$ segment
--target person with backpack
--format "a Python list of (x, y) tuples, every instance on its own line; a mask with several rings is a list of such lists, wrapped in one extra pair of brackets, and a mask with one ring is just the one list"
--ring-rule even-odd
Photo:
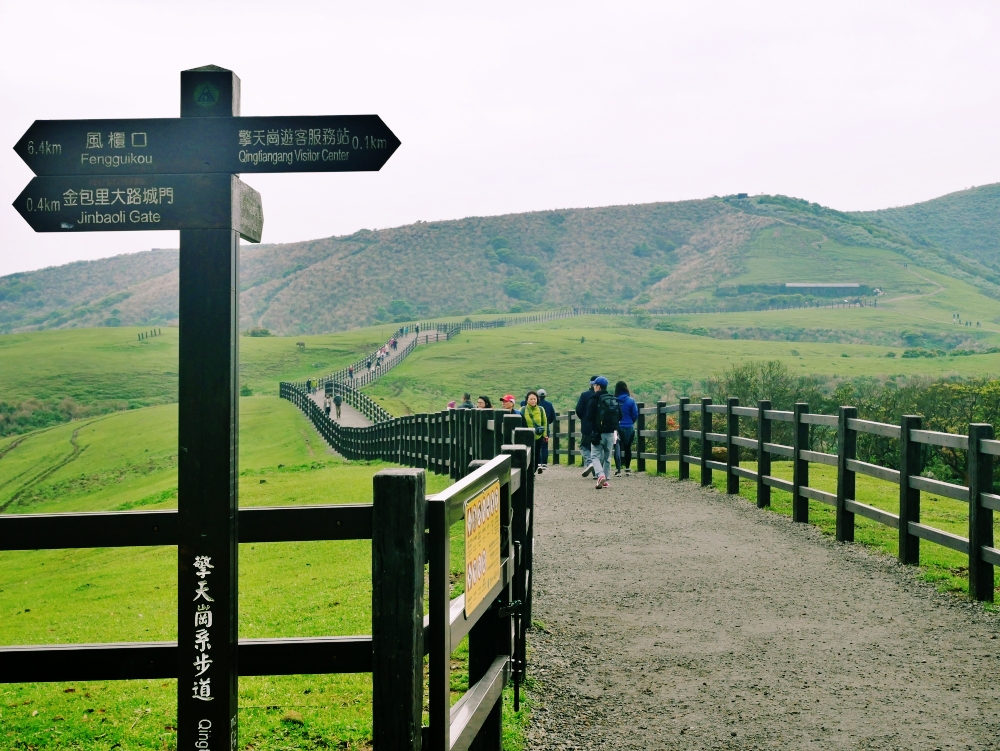
[(615, 384), (615, 396), (621, 406), (621, 418), (618, 430), (618, 439), (615, 444), (615, 463), (616, 467), (615, 476), (620, 478), (624, 459), (625, 476), (631, 476), (632, 445), (634, 438), (634, 427), (638, 419), (638, 408), (636, 402), (631, 396), (626, 382), (620, 380)]
[(534, 455), (537, 467), (537, 471), (540, 475), (544, 469), (541, 459), (543, 448), (548, 440), (547, 431), (548, 422), (546, 413), (539, 403), (539, 394), (533, 390), (529, 390), (526, 396), (523, 414), (525, 426), (533, 430), (535, 435), (534, 448)]
[(341, 407), (343, 400), (342, 396), (339, 393), (334, 396), (333, 402), (335, 406), (337, 419), (340, 420), (341, 416)]
[[(552, 403), (546, 399), (546, 390), (540, 388), (538, 391), (539, 405), (545, 412), (549, 427), (555, 424), (556, 412)], [(540, 455), (540, 465), (543, 469), (548, 467), (549, 442), (545, 440), (542, 445)]]
[(595, 394), (594, 381), (599, 376), (593, 375), (590, 380), (590, 385), (587, 390), (581, 393), (577, 403), (575, 412), (580, 422), (580, 429), (581, 439), (579, 445), (583, 467), (582, 477), (596, 473), (591, 462), (591, 446), (589, 438), (592, 434), (592, 429), (587, 417), (590, 403)]
[(594, 472), (597, 476), (596, 489), (609, 487), (608, 477), (610, 473), (610, 459), (613, 453), (616, 434), (622, 415), (620, 402), (608, 390), (608, 379), (600, 375), (594, 382), (594, 394), (588, 406), (588, 419), (592, 432), (590, 440), (592, 445), (591, 454), (591, 462)]

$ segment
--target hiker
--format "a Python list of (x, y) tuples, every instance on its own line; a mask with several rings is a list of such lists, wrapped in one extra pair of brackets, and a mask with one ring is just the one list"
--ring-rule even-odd
[(582, 392), (578, 400), (575, 412), (580, 421), (580, 429), (581, 439), (579, 443), (583, 468), (582, 476), (586, 477), (595, 472), (591, 464), (591, 450), (590, 437), (592, 433), (587, 417), (589, 404), (594, 395), (594, 380), (599, 376), (595, 375), (590, 378), (590, 385), (586, 391)]
[(535, 435), (534, 446), (534, 456), (537, 467), (537, 471), (540, 475), (544, 471), (544, 466), (541, 462), (543, 447), (548, 440), (547, 429), (548, 422), (546, 412), (539, 404), (539, 393), (531, 389), (526, 396), (523, 416), (526, 427), (533, 429)]
[[(600, 376), (594, 379), (594, 395), (589, 402), (587, 410), (588, 423), (591, 427), (591, 465), (597, 477), (596, 489), (609, 487), (608, 477), (610, 473), (610, 459), (613, 453), (615, 437), (621, 418), (621, 407), (617, 399), (607, 391), (608, 381), (606, 377)], [(587, 440), (586, 435), (583, 440)]]
[(353, 366), (350, 366), (348, 370), (348, 375), (350, 380), (353, 380), (354, 376), (354, 370)]
[(329, 420), (331, 409), (331, 401), (329, 397), (324, 397), (324, 406), (325, 414)]
[(306, 385), (307, 389), (307, 393), (311, 394), (312, 393), (313, 393), (312, 385), (312, 381), (311, 379), (307, 379)]
[(336, 410), (336, 416), (339, 421), (341, 417), (341, 407), (343, 400), (342, 396), (340, 394), (336, 394), (333, 400)]
[(457, 409), (457, 404), (455, 400), (453, 400), (448, 402), (447, 407), (450, 410)]
[[(543, 387), (537, 390), (539, 401), (539, 405), (545, 412), (548, 425), (553, 427), (556, 417), (556, 412), (553, 404), (546, 399), (547, 393)], [(547, 439), (542, 445), (539, 460), (542, 467), (547, 469), (548, 465), (549, 443)]]
[(493, 406), (489, 397), (481, 395), (477, 400), (477, 405), (476, 405), (478, 409), (493, 409)]
[(473, 409), (474, 407), (471, 401), (471, 393), (464, 393), (462, 402), (458, 406), (459, 409)]
[(502, 408), (506, 413), (521, 415), (521, 412), (515, 408), (515, 396), (508, 394), (501, 397)]
[(638, 419), (638, 408), (636, 402), (631, 396), (626, 382), (619, 380), (615, 386), (615, 396), (621, 406), (621, 417), (618, 430), (618, 439), (615, 444), (615, 463), (616, 467), (615, 476), (620, 478), (623, 462), (624, 466), (625, 476), (631, 476), (632, 445), (634, 438), (634, 427)]

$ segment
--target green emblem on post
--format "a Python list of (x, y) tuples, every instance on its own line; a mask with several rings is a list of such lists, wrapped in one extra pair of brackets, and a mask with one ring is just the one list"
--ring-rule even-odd
[(200, 107), (211, 107), (215, 105), (219, 98), (219, 89), (210, 82), (204, 82), (195, 86), (194, 93), (194, 100)]

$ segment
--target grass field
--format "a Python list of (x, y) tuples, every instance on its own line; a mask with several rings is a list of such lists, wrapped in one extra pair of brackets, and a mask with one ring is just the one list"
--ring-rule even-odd
[[(0, 336), (0, 361), (21, 366), (0, 367), (0, 401), (15, 402), (31, 398), (47, 400), (71, 397), (82, 404), (106, 401), (123, 401), (134, 407), (176, 401), (178, 358), (178, 329), (164, 327), (160, 336), (138, 341), (139, 328), (103, 328), (58, 330)], [(248, 386), (257, 394), (277, 394), (277, 381), (303, 379), (336, 370), (373, 351), (395, 330), (395, 325), (387, 325), (328, 335), (288, 337), (240, 337), (241, 384)], [(296, 342), (305, 342), (305, 348), (298, 348)]]
[[(739, 361), (749, 359), (778, 359), (796, 373), (849, 377), (881, 375), (934, 376), (1000, 374), (1000, 353), (951, 358), (899, 358), (904, 349), (858, 344), (737, 340), (729, 340), (635, 327), (627, 317), (588, 316), (506, 328), (464, 332), (447, 342), (419, 348), (400, 365), (365, 390), (393, 414), (443, 409), (449, 400), (460, 398), (464, 390), (496, 398), (509, 391), (520, 397), (530, 388), (544, 387), (559, 410), (571, 409), (592, 374), (600, 373), (612, 380), (625, 379), (638, 397), (651, 401), (683, 395), (694, 383)], [(708, 320), (756, 320), (758, 325), (780, 325), (792, 322), (796, 315), (807, 321), (825, 319), (828, 325), (863, 326), (873, 317), (889, 315), (880, 308), (855, 308), (838, 310), (790, 311), (686, 317), (706, 326)], [(884, 356), (891, 351), (898, 355), (893, 360)], [(907, 317), (892, 313), (901, 322)]]
[[(144, 548), (3, 552), (0, 557), (0, 644), (23, 644), (169, 640), (176, 638), (176, 554), (171, 548)], [(176, 406), (163, 405), (90, 419), (0, 441), (0, 501), (8, 512), (54, 512), (176, 507)], [(255, 637), (365, 634), (371, 632), (371, 547), (368, 541), (240, 545), (240, 635)], [(172, 680), (0, 685), (0, 747), (15, 749), (163, 749), (174, 743), (176, 684)], [(329, 452), (304, 417), (291, 405), (272, 396), (241, 399), (240, 502), (243, 506), (370, 502), (372, 476), (383, 463), (345, 462)], [(242, 749), (363, 748), (371, 739), (371, 676), (365, 675), (243, 678), (239, 684)], [(452, 533), (456, 594), (461, 593), (463, 558), (460, 523)], [(515, 718), (507, 707), (508, 747), (518, 748), (528, 709)], [(456, 699), (466, 689), (467, 671), (456, 669), (451, 679)], [(447, 478), (428, 475), (429, 493), (447, 487)], [(281, 721), (290, 708), (302, 714), (304, 725)], [(468, 653), (463, 643), (455, 654), (456, 665)]]

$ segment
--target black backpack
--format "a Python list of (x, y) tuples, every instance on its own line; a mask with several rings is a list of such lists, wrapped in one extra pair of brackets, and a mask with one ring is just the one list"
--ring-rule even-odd
[(618, 430), (622, 414), (620, 404), (615, 396), (607, 392), (599, 394), (598, 400), (597, 411), (598, 423), (596, 428), (599, 433), (609, 433)]

